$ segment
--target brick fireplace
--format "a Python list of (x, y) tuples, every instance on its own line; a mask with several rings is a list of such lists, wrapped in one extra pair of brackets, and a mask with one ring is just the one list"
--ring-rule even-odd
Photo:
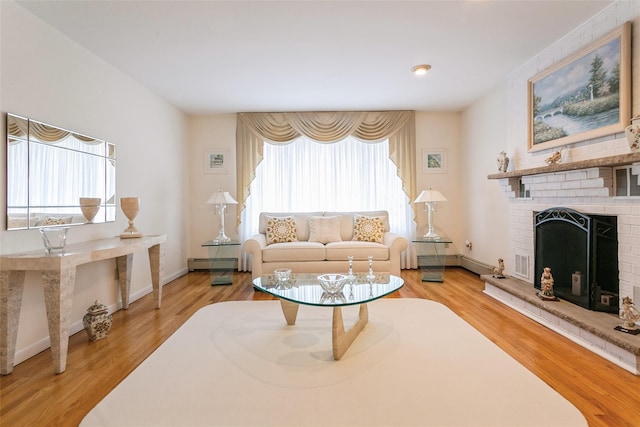
[[(626, 296), (631, 297), (637, 305), (640, 301), (640, 265), (637, 261), (640, 253), (640, 200), (636, 197), (614, 197), (614, 179), (615, 169), (620, 166), (632, 167), (636, 176), (640, 171), (640, 152), (616, 156), (489, 175), (489, 179), (497, 179), (509, 202), (509, 218), (510, 252), (505, 258), (509, 278), (507, 282), (484, 276), (487, 287), (485, 292), (573, 340), (636, 374), (640, 373), (640, 336), (627, 336), (612, 329), (621, 322), (617, 316), (620, 301)], [(609, 245), (607, 251), (617, 250), (618, 297), (605, 299), (610, 306), (605, 309), (611, 313), (597, 313), (570, 303), (561, 297), (560, 304), (536, 301), (534, 284), (539, 281), (542, 272), (540, 262), (536, 263), (536, 214), (559, 206), (595, 218), (615, 218), (617, 244)], [(508, 289), (512, 281), (519, 290)], [(572, 272), (561, 272), (570, 276)], [(568, 293), (573, 292), (569, 286)]]
[(640, 170), (640, 153), (590, 160), (568, 164), (490, 175), (489, 179), (497, 179), (509, 200), (509, 224), (511, 243), (509, 263), (513, 267), (510, 274), (532, 285), (542, 272), (534, 271), (535, 261), (535, 230), (533, 226), (536, 213), (558, 206), (563, 206), (588, 215), (616, 216), (617, 220), (619, 289), (620, 300), (627, 296), (640, 303), (640, 265), (636, 262), (640, 249), (640, 201), (636, 198), (613, 197), (613, 167), (622, 164), (632, 164)]

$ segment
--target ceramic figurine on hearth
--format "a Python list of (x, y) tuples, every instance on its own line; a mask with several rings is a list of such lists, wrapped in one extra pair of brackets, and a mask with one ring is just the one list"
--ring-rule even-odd
[(619, 317), (624, 321), (623, 326), (626, 329), (633, 330), (637, 329), (636, 321), (640, 320), (640, 312), (635, 308), (633, 303), (630, 297), (624, 297), (622, 303), (622, 309), (620, 312)]
[(541, 279), (541, 292), (540, 296), (544, 299), (555, 299), (553, 291), (554, 281), (553, 277), (551, 273), (551, 267), (545, 267), (542, 274)]
[(505, 267), (503, 258), (499, 258), (498, 261), (498, 266), (493, 269), (493, 277), (496, 278), (505, 278), (504, 274), (503, 274)]
[(497, 163), (498, 171), (503, 173), (507, 172), (507, 171), (509, 164), (510, 159), (509, 158), (503, 150), (502, 152), (500, 152), (497, 159)]

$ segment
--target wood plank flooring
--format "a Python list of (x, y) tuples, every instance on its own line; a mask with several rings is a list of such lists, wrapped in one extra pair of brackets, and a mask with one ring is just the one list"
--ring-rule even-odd
[[(131, 372), (194, 313), (203, 306), (221, 301), (273, 299), (268, 295), (252, 290), (250, 273), (234, 273), (234, 285), (211, 287), (208, 272), (192, 272), (164, 286), (162, 309), (155, 310), (152, 296), (148, 295), (131, 304), (129, 310), (114, 312), (112, 329), (107, 339), (89, 343), (84, 331), (70, 337), (67, 370), (58, 376), (54, 374), (49, 349), (16, 366), (12, 374), (0, 377), (0, 426), (75, 426), (111, 390)], [(443, 303), (575, 405), (584, 415), (590, 426), (607, 427), (640, 426), (640, 376), (633, 375), (505, 306), (482, 293), (484, 285), (477, 275), (460, 268), (446, 269), (444, 283), (422, 283), (418, 270), (403, 270), (405, 286), (390, 297), (431, 299)], [(491, 399), (479, 395), (479, 399)], [(246, 402), (249, 410), (252, 402)]]

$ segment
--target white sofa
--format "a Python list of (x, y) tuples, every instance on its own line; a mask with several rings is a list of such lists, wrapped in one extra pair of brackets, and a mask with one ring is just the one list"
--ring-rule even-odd
[[(244, 242), (244, 250), (252, 256), (252, 278), (266, 274), (270, 274), (277, 268), (291, 268), (294, 273), (307, 273), (348, 272), (348, 256), (354, 256), (353, 268), (357, 272), (368, 272), (368, 257), (373, 255), (374, 271), (400, 275), (400, 254), (408, 246), (408, 241), (403, 237), (389, 231), (388, 211), (365, 211), (356, 212), (261, 213), (259, 219), (259, 233)], [(287, 231), (295, 230), (295, 236), (294, 241), (281, 241), (283, 234), (274, 233), (274, 227)], [(374, 230), (379, 242), (367, 241), (372, 224), (380, 227)]]

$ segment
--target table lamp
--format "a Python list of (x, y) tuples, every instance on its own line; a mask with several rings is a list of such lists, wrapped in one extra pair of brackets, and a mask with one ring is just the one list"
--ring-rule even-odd
[(435, 232), (432, 221), (432, 212), (435, 210), (437, 202), (448, 201), (439, 191), (431, 189), (427, 190), (423, 190), (420, 194), (414, 201), (414, 203), (425, 203), (425, 209), (427, 210), (428, 220), (428, 228), (427, 232), (422, 238), (433, 240), (439, 240), (440, 236)]
[(231, 240), (225, 233), (225, 229), (224, 218), (227, 204), (237, 204), (237, 202), (229, 193), (225, 191), (220, 190), (212, 194), (206, 203), (215, 205), (217, 213), (220, 217), (220, 227), (218, 236), (214, 240), (215, 243), (219, 243), (228, 242)]

